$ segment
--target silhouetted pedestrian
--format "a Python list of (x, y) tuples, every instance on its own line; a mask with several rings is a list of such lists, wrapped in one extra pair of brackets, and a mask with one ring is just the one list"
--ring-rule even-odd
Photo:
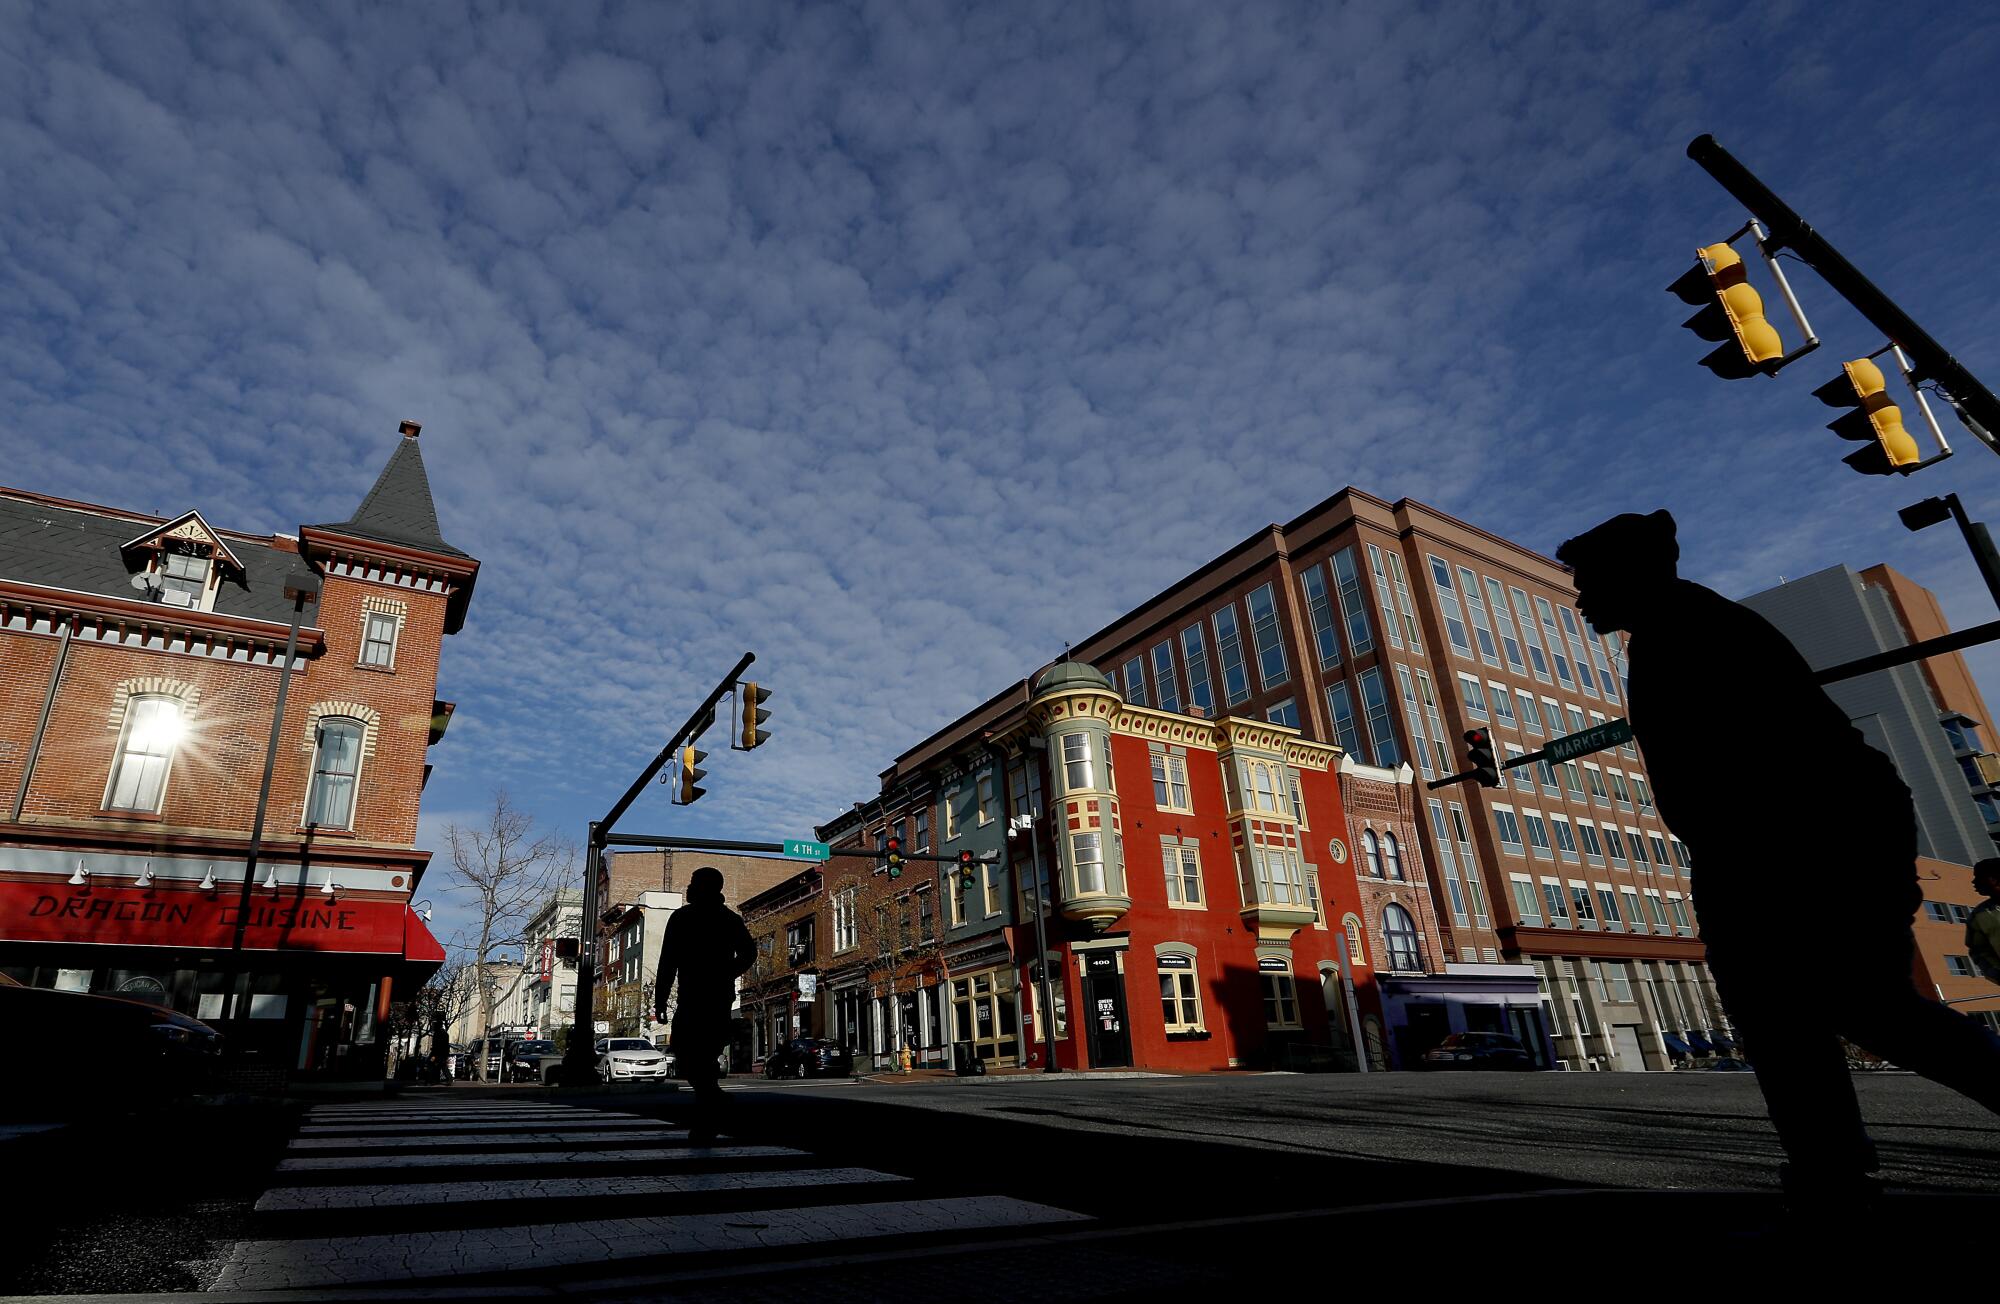
[[(2000, 1040), (1964, 1015), (1923, 997), (1914, 986), (1912, 918), (1922, 898), (1915, 875), (1916, 827), (1910, 794), (1887, 757), (1872, 747), (1819, 686), (1798, 650), (1764, 617), (1676, 574), (1679, 550), (1670, 514), (1621, 515), (1563, 544), (1556, 555), (1573, 573), (1581, 612), (1597, 630), (1628, 632), (1630, 722), (1646, 758), (1659, 813), (1695, 855), (1691, 882), (1707, 956), (1725, 1010), (1741, 1036), (1788, 1159), (1780, 1174), (1792, 1203), (1847, 1203), (1873, 1195), (1875, 1155), (1861, 1118), (1841, 1039), (1955, 1089), (2000, 1113)], [(1771, 930), (1810, 910), (1814, 934), (1833, 947), (1825, 962), (1801, 970), (1793, 949)], [(1737, 756), (1775, 744), (1784, 750), (1778, 768), (1752, 767)], [(1811, 837), (1810, 860), (1784, 842), (1788, 831)]]
[(665, 1022), (669, 996), (678, 980), (679, 992), (672, 1020), (671, 1043), (679, 1073), (690, 1085), (695, 1101), (689, 1139), (698, 1144), (711, 1144), (720, 1132), (725, 1096), (720, 1084), (720, 1057), (728, 1042), (736, 979), (752, 966), (755, 948), (741, 917), (723, 903), (723, 877), (716, 868), (703, 866), (690, 877), (685, 905), (669, 916), (662, 945), (656, 988), (657, 1019)]
[(1973, 885), (1987, 899), (1972, 911), (1967, 921), (1964, 939), (1972, 963), (1979, 974), (1991, 982), (2000, 983), (2000, 858), (1987, 858), (1974, 866)]

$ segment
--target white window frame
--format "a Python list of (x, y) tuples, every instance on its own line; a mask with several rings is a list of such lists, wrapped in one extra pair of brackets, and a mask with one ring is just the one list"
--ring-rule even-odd
[[(187, 731), (187, 703), (182, 697), (170, 693), (131, 694), (126, 699), (120, 733), (107, 779), (101, 809), (128, 814), (158, 814), (163, 810), (165, 797), (180, 744)], [(133, 753), (131, 747), (136, 715), (141, 714), (140, 707), (161, 702), (173, 711), (177, 727), (173, 743), (163, 751), (137, 754), (147, 760), (162, 759), (157, 791), (152, 805), (113, 806), (112, 800), (118, 788), (122, 770)]]
[(323, 733), (329, 724), (351, 725), (357, 730), (355, 764), (346, 821), (342, 823), (320, 823), (318, 827), (352, 831), (357, 821), (362, 774), (365, 769), (368, 721), (356, 717), (328, 714), (316, 720), (304, 802), (298, 827), (306, 828), (312, 815), (319, 778), (318, 759), (322, 749)]
[[(1094, 789), (1094, 758), (1090, 732), (1082, 730), (1075, 730), (1059, 735), (1060, 762), (1065, 793), (1074, 791)], [(1072, 757), (1071, 752), (1072, 739), (1081, 744), (1081, 757)], [(1083, 783), (1074, 782), (1073, 769), (1080, 765), (1083, 772)]]
[[(385, 671), (394, 671), (403, 620), (397, 612), (363, 609), (361, 640), (356, 666)], [(387, 647), (386, 659), (381, 661), (369, 660), (369, 647), (385, 642)], [(371, 639), (370, 633), (378, 620), (388, 624), (388, 636), (386, 640)]]
[[(1163, 847), (1163, 862), (1167, 904), (1174, 909), (1207, 910), (1207, 895), (1198, 846), (1185, 843), (1165, 843)], [(1195, 899), (1187, 900), (1187, 880), (1192, 877)]]
[(977, 804), (976, 825), (983, 828), (993, 820), (996, 786), (993, 774), (989, 771), (977, 777), (975, 781), (975, 799)]
[(850, 886), (835, 893), (833, 904), (835, 954), (843, 954), (857, 948), (859, 944), (857, 920), (858, 887)]
[(1163, 751), (1150, 752), (1150, 759), (1156, 806), (1158, 810), (1193, 814), (1191, 794), (1185, 755)]

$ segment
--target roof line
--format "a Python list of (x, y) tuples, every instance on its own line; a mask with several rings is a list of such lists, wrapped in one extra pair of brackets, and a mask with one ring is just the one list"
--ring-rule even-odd
[[(0, 486), (0, 496), (142, 524), (163, 525), (177, 521), (197, 510), (190, 509), (174, 516), (164, 516), (80, 500), (69, 499), (19, 488)], [(218, 536), (228, 536), (247, 543), (269, 545), (274, 538), (287, 537), (276, 534), (256, 534), (246, 531), (209, 525), (204, 516), (202, 523)]]

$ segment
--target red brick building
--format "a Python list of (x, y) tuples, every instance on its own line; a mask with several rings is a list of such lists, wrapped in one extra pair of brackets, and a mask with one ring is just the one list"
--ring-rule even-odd
[[(479, 564), (441, 538), (414, 423), (407, 423), (385, 468), (352, 518), (262, 537), (215, 527), (197, 510), (168, 518), (0, 488), (0, 970), (26, 984), (150, 999), (222, 1025), (246, 1065), (347, 1077), (380, 1075), (389, 1002), (433, 971), (444, 954), (408, 907), (429, 859), (414, 844), (429, 747), (441, 737), (453, 707), (435, 697), (440, 642), (462, 626)], [(301, 613), (260, 845), (251, 841), (295, 603), (288, 595), (318, 589)]]

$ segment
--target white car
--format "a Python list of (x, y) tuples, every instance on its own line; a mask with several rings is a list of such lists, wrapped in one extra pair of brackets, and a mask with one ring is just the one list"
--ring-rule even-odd
[(597, 1074), (601, 1082), (653, 1080), (664, 1081), (671, 1075), (672, 1057), (643, 1038), (613, 1038), (597, 1042), (595, 1048), (598, 1054)]

